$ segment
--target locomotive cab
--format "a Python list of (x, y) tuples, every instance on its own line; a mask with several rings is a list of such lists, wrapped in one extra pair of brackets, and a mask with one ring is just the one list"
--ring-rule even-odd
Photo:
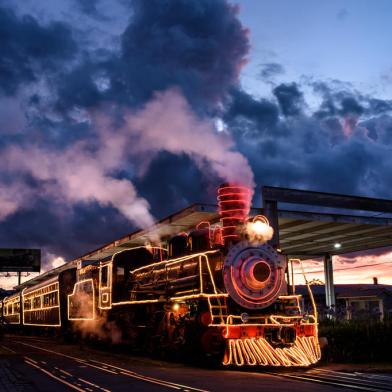
[(112, 272), (113, 280), (112, 299), (113, 303), (136, 300), (143, 292), (147, 292), (146, 288), (137, 287), (133, 279), (134, 271), (151, 264), (165, 260), (167, 255), (165, 250), (161, 248), (145, 247), (138, 247), (133, 249), (125, 250), (114, 255), (112, 262)]
[(112, 265), (113, 271), (113, 294), (112, 301), (115, 302), (126, 301), (130, 299), (130, 272), (132, 268), (136, 268), (147, 264), (153, 261), (152, 254), (144, 248), (138, 248), (136, 249), (123, 251), (113, 257)]

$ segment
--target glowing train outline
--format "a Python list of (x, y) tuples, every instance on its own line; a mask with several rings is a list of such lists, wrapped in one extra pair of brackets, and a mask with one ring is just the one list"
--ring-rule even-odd
[[(248, 222), (250, 194), (245, 187), (222, 186), (218, 193), (218, 203), (220, 207), (221, 225), (203, 221), (198, 224), (194, 231), (174, 236), (168, 249), (158, 246), (145, 245), (122, 250), (105, 259), (80, 262), (77, 268), (63, 271), (55, 277), (27, 288), (4, 299), (0, 304), (0, 316), (10, 324), (26, 327), (47, 327), (67, 331), (78, 327), (80, 322), (94, 323), (109, 318), (119, 322), (133, 316), (140, 325), (161, 314), (156, 327), (170, 344), (178, 344), (173, 338), (190, 326), (195, 327), (205, 352), (217, 353), (211, 342), (215, 339), (219, 344), (225, 366), (307, 366), (317, 363), (322, 355), (318, 341), (318, 328), (317, 311), (311, 290), (308, 286), (314, 314), (305, 316), (300, 307), (301, 295), (287, 294), (284, 272), (287, 262), (280, 253), (269, 245), (247, 239), (242, 230), (247, 224), (260, 222), (268, 226), (268, 220), (263, 216), (257, 216)], [(264, 281), (258, 280), (252, 287), (247, 276), (255, 265), (265, 262), (269, 268)], [(252, 306), (244, 306), (244, 302), (233, 294), (232, 289), (245, 295), (245, 290), (249, 291), (248, 296), (253, 302)], [(147, 316), (139, 316), (138, 308), (145, 305)], [(251, 259), (239, 260), (241, 252), (251, 255)], [(242, 268), (249, 260), (254, 264), (249, 268)], [(52, 294), (52, 305), (46, 306), (51, 301), (43, 298)], [(130, 320), (125, 328), (135, 328)], [(240, 290), (237, 283), (245, 276)], [(44, 318), (49, 315), (52, 321), (47, 323)], [(131, 269), (134, 262), (143, 264)], [(270, 283), (274, 274), (273, 289)], [(169, 258), (162, 260), (169, 251)], [(233, 273), (234, 267), (240, 269)]]

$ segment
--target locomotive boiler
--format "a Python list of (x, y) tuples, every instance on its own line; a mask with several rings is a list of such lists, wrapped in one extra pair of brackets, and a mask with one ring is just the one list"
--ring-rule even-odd
[[(163, 352), (206, 356), (219, 359), (226, 366), (256, 365), (263, 366), (309, 366), (321, 359), (317, 331), (317, 314), (315, 306), (313, 315), (303, 313), (300, 306), (301, 295), (288, 295), (286, 280), (287, 259), (279, 251), (268, 244), (272, 231), (265, 216), (249, 217), (251, 192), (248, 188), (233, 184), (224, 184), (218, 190), (219, 221), (200, 222), (193, 230), (178, 233), (169, 239), (165, 247), (148, 245), (125, 249), (109, 257), (98, 260), (81, 260), (78, 264), (73, 288), (55, 299), (52, 318), (59, 328), (59, 317), (65, 313), (69, 328), (107, 336), (115, 333), (121, 340), (146, 352)], [(11, 308), (21, 312), (21, 321), (26, 320), (23, 307), (16, 305), (18, 300), (13, 297)], [(39, 287), (25, 293), (22, 298), (32, 297)], [(51, 287), (59, 289), (55, 278)], [(33, 298), (30, 306), (34, 308)]]

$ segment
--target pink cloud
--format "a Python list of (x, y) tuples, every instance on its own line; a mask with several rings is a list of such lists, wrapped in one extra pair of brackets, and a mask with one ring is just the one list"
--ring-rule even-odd
[[(392, 252), (389, 251), (380, 255), (373, 255), (369, 254), (363, 255), (358, 255), (353, 259), (350, 258), (350, 262), (343, 256), (336, 256), (333, 259), (334, 275), (334, 282), (337, 284), (348, 284), (365, 283), (369, 284), (373, 283), (373, 277), (377, 277), (380, 284), (392, 284)], [(303, 262), (304, 267), (308, 280), (319, 279), (324, 283), (323, 260), (308, 260)], [(298, 284), (303, 284), (304, 282), (299, 265), (295, 266), (295, 279)]]
[(163, 93), (156, 94), (155, 99), (151, 100), (139, 113), (130, 113), (125, 116), (125, 126), (134, 142), (129, 146), (132, 152), (142, 154), (154, 154), (163, 150), (178, 154), (184, 153), (190, 156), (202, 169), (207, 161), (213, 171), (221, 178), (230, 182), (239, 182), (254, 188), (253, 173), (247, 160), (243, 155), (236, 151), (233, 139), (226, 133), (217, 133), (212, 122), (198, 119), (192, 111), (184, 97), (176, 90), (171, 89)]

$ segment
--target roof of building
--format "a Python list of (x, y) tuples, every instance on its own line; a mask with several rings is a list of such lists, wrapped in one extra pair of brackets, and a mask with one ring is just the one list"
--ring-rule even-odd
[[(392, 246), (392, 218), (386, 218), (330, 213), (319, 213), (304, 211), (279, 210), (278, 215), (280, 242), (280, 247), (283, 253), (292, 256), (298, 256), (304, 258), (311, 256), (319, 256), (326, 253), (335, 254), (340, 254), (388, 246)], [(200, 221), (208, 221), (214, 224), (220, 220), (216, 205), (206, 204), (195, 204), (160, 221), (151, 228), (136, 231), (80, 257), (86, 259), (102, 259), (126, 248), (143, 245), (152, 238), (157, 236), (164, 240), (180, 231), (187, 231), (195, 227)], [(252, 208), (251, 215), (264, 214), (264, 210), (260, 208)], [(341, 248), (337, 249), (333, 246), (337, 242), (341, 243)]]
[[(392, 217), (381, 217), (382, 213), (370, 215), (364, 211), (383, 211), (387, 213), (392, 213), (392, 201), (388, 200), (342, 195), (269, 187), (263, 187), (263, 198), (268, 197), (274, 200), (286, 203), (305, 204), (316, 206), (324, 205), (330, 208), (336, 207), (339, 211), (326, 212), (325, 208), (298, 210), (278, 209), (277, 216), (279, 229), (280, 247), (283, 253), (291, 257), (308, 258), (328, 254), (335, 255), (383, 247), (392, 246)], [(213, 224), (219, 221), (219, 216), (216, 205), (210, 204), (194, 204), (159, 221), (153, 226), (147, 229), (139, 230), (113, 241), (78, 258), (61, 267), (32, 279), (17, 287), (19, 289), (35, 284), (48, 277), (64, 269), (76, 266), (79, 260), (101, 260), (127, 248), (143, 245), (151, 239), (157, 237), (164, 241), (178, 232), (187, 231), (195, 227), (200, 221), (208, 221)], [(350, 206), (362, 209), (355, 214), (345, 213)], [(252, 208), (251, 215), (264, 214), (264, 210), (260, 208)], [(336, 248), (334, 243), (340, 243), (340, 247)]]

